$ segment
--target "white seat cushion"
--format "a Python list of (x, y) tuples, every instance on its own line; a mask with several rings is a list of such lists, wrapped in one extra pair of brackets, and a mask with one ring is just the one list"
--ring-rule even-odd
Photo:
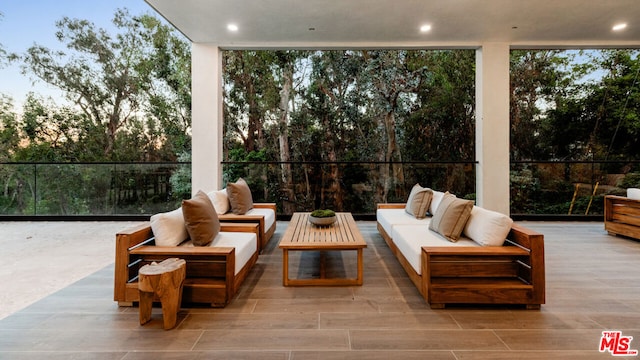
[(274, 211), (270, 208), (253, 208), (246, 213), (246, 215), (263, 215), (265, 218), (265, 231), (271, 228), (271, 226), (275, 223), (276, 219), (276, 216)]
[(393, 226), (397, 225), (410, 224), (422, 224), (428, 227), (429, 222), (432, 217), (421, 218), (423, 219), (418, 219), (411, 215), (406, 212), (404, 208), (398, 209), (382, 209), (377, 209), (376, 216), (378, 222), (389, 236), (393, 236), (392, 235)]
[(410, 225), (394, 225), (391, 236), (396, 246), (416, 272), (421, 276), (421, 248), (424, 246), (443, 246), (447, 247), (454, 246), (456, 247), (463, 246), (479, 247), (479, 244), (470, 239), (463, 236), (459, 238), (457, 242), (450, 242), (435, 232), (428, 230), (428, 224)]
[[(255, 233), (247, 232), (219, 232), (215, 239), (207, 246), (212, 247), (231, 247), (235, 248), (235, 274), (238, 274), (239, 272), (256, 252), (257, 250), (257, 238)], [(194, 246), (190, 240), (181, 244), (181, 246), (190, 247)]]

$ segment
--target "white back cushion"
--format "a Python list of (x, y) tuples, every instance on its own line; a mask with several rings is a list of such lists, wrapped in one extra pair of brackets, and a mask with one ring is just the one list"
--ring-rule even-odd
[(211, 191), (207, 193), (215, 209), (217, 214), (224, 214), (228, 212), (230, 207), (230, 204), (226, 188), (221, 190), (217, 190)]
[(513, 221), (511, 218), (503, 214), (476, 206), (473, 206), (470, 217), (462, 233), (482, 246), (502, 246), (511, 228)]
[(631, 199), (640, 200), (640, 188), (628, 188), (627, 191), (627, 197)]
[(443, 192), (433, 190), (433, 194), (429, 207), (429, 213), (433, 216), (435, 213), (444, 196), (445, 193)]
[(155, 239), (156, 246), (176, 246), (178, 245), (188, 238), (188, 234), (185, 223), (181, 207), (177, 209), (169, 212), (155, 214), (150, 217), (150, 223)]

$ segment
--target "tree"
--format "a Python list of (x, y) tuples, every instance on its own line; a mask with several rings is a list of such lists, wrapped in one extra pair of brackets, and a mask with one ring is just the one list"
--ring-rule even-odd
[(586, 112), (594, 115), (592, 131), (590, 135), (590, 144), (596, 157), (600, 159), (619, 158), (636, 159), (640, 157), (640, 52), (625, 50), (605, 50), (601, 52), (602, 58), (597, 62), (606, 72), (600, 83), (592, 87), (585, 101)]
[[(415, 92), (416, 98), (407, 110), (408, 114), (400, 131), (404, 157), (408, 161), (472, 161), (475, 157), (475, 52), (466, 50), (444, 50), (440, 51), (416, 51), (410, 59), (413, 67), (425, 69), (420, 79), (421, 82)], [(420, 172), (420, 178), (426, 178), (433, 187), (444, 189), (459, 189), (471, 194), (474, 188), (473, 179), (468, 179), (462, 171), (464, 166), (446, 165), (446, 171), (428, 167)]]
[(154, 16), (144, 15), (133, 19), (134, 23), (140, 23), (139, 35), (150, 46), (150, 51), (147, 57), (140, 62), (137, 69), (149, 82), (144, 88), (148, 98), (147, 115), (150, 119), (154, 119), (154, 126), (149, 126), (150, 132), (154, 142), (163, 141), (162, 152), (153, 158), (160, 159), (174, 158), (191, 150), (191, 138), (188, 134), (191, 127), (191, 50), (190, 43), (178, 36), (173, 28), (164, 24)]
[(571, 54), (557, 50), (547, 50), (531, 51), (517, 50), (511, 52), (510, 118), (511, 126), (511, 158), (519, 160), (524, 159), (539, 159), (543, 156), (540, 150), (540, 130), (543, 119), (543, 106), (549, 109), (553, 108), (557, 105), (556, 101), (562, 104), (567, 94), (564, 90), (569, 90), (569, 86), (578, 74), (572, 77), (570, 73), (563, 71), (572, 58)]
[(139, 115), (142, 110), (143, 95), (150, 83), (146, 73), (142, 73), (138, 70), (148, 57), (149, 50), (137, 30), (138, 23), (133, 21), (126, 10), (117, 10), (113, 22), (121, 32), (113, 36), (86, 20), (72, 19), (66, 17), (56, 23), (57, 30), (56, 37), (65, 44), (70, 52), (56, 51), (37, 45), (28, 49), (23, 59), (25, 63), (25, 71), (31, 72), (38, 78), (63, 90), (69, 100), (76, 104), (91, 122), (89, 131), (99, 137), (93, 139), (95, 144), (100, 144), (102, 155), (105, 160), (113, 160), (117, 133)]
[(377, 200), (383, 202), (387, 201), (388, 191), (393, 190), (396, 197), (404, 197), (406, 189), (403, 161), (402, 149), (398, 141), (398, 119), (397, 114), (405, 110), (404, 100), (410, 99), (402, 97), (407, 94), (416, 92), (421, 82), (421, 78), (425, 70), (424, 66), (413, 67), (410, 63), (410, 51), (364, 51), (364, 56), (371, 81), (372, 91), (378, 104), (376, 116), (379, 120), (381, 133), (386, 141), (386, 145), (379, 151), (378, 160), (384, 162), (380, 167), (380, 179), (376, 196)]
[(21, 138), (19, 128), (18, 114), (13, 111), (13, 104), (11, 99), (5, 95), (0, 94), (0, 162), (8, 162), (12, 160), (12, 157), (20, 142)]
[(282, 187), (282, 193), (284, 198), (283, 205), (283, 211), (288, 214), (296, 211), (297, 195), (295, 190), (293, 169), (290, 163), (292, 159), (290, 141), (290, 134), (291, 112), (296, 110), (295, 101), (295, 80), (296, 68), (299, 64), (299, 60), (307, 57), (307, 52), (301, 51), (277, 51), (275, 54), (274, 78), (280, 88), (279, 97), (277, 131), (277, 138), (280, 167)]
[(226, 143), (233, 143), (235, 138), (241, 138), (246, 153), (265, 148), (266, 140), (264, 129), (267, 112), (277, 113), (280, 98), (270, 66), (274, 64), (274, 52), (264, 51), (226, 51), (223, 58), (225, 90), (224, 102), (225, 129)]

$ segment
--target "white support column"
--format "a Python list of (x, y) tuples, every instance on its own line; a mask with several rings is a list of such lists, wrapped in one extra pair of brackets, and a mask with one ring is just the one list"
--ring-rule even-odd
[(510, 130), (509, 107), (510, 87), (509, 64), (510, 46), (505, 43), (487, 43), (476, 51), (476, 159), (478, 163), (476, 167), (476, 199), (479, 206), (506, 214), (510, 214), (510, 159)]
[(222, 188), (222, 167), (221, 163), (223, 154), (222, 140), (223, 136), (222, 89), (222, 52), (216, 45), (193, 43), (192, 48), (192, 195), (199, 190), (208, 191)]

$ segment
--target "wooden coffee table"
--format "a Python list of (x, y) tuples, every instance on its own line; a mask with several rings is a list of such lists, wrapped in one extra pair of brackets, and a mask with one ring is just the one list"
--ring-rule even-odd
[[(362, 285), (363, 281), (363, 250), (367, 245), (360, 232), (351, 213), (342, 213), (336, 213), (337, 220), (332, 226), (315, 226), (308, 221), (309, 213), (294, 213), (288, 226), (278, 246), (283, 250), (283, 286), (339, 286)], [(357, 251), (357, 278), (325, 278), (324, 251), (345, 251), (352, 250)], [(320, 278), (316, 279), (289, 279), (289, 251), (321, 251)]]

